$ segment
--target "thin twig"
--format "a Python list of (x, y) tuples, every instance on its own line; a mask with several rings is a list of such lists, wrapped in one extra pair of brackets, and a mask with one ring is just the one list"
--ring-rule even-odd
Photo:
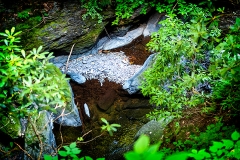
[(109, 38), (110, 40), (111, 38), (107, 31), (105, 26), (104, 25), (104, 29)]
[(178, 0), (172, 9), (172, 11), (173, 11), (178, 3)]
[(100, 137), (104, 134), (104, 132), (99, 135), (88, 141), (84, 142), (76, 142), (80, 144), (85, 144), (90, 142)]
[(65, 69), (65, 74), (66, 74), (68, 67), (69, 60), (71, 56), (73, 49), (73, 48), (75, 44), (75, 42), (72, 46), (70, 53), (68, 57)]
[(89, 131), (82, 136), (83, 137), (90, 133), (91, 132), (93, 131), (91, 130)]
[(59, 150), (63, 145), (63, 138), (61, 130), (61, 125), (62, 127), (61, 123), (62, 124), (61, 122), (59, 129), (60, 136), (61, 140), (61, 144), (59, 146), (58, 144), (57, 150)]
[(15, 142), (13, 143), (18, 146), (30, 159), (34, 160), (29, 153), (25, 150), (18, 144)]

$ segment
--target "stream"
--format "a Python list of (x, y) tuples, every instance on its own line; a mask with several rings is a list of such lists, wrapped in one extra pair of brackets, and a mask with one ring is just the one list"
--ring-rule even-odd
[[(153, 109), (149, 103), (149, 99), (143, 96), (139, 93), (130, 95), (127, 91), (123, 90), (121, 84), (110, 81), (107, 79), (100, 83), (98, 79), (91, 79), (82, 84), (71, 81), (70, 83), (74, 92), (75, 102), (77, 105), (83, 125), (80, 127), (63, 127), (56, 124), (54, 128), (54, 133), (56, 137), (57, 145), (61, 144), (63, 141), (63, 145), (68, 144), (74, 141), (79, 137), (84, 136), (84, 143), (80, 143), (78, 146), (82, 151), (80, 156), (90, 156), (93, 158), (104, 157), (110, 160), (119, 159), (123, 159), (122, 155), (125, 152), (131, 150), (135, 135), (141, 127), (143, 125), (148, 122), (146, 115), (148, 113)], [(108, 54), (119, 52), (124, 52), (132, 65), (142, 65), (150, 54), (145, 47), (150, 38), (149, 37), (145, 38), (142, 36), (136, 39), (129, 45), (108, 51)], [(121, 128), (111, 136), (107, 133), (103, 133), (103, 136), (97, 137), (102, 134), (100, 126), (104, 124), (99, 119), (103, 117), (110, 123), (116, 123), (121, 125)], [(88, 105), (90, 117), (85, 113), (84, 106), (85, 102)], [(60, 128), (62, 132), (58, 132)]]

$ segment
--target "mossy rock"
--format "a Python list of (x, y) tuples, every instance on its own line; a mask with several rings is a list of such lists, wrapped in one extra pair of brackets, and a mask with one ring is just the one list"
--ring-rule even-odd
[(12, 138), (14, 139), (20, 137), (22, 135), (21, 130), (21, 126), (19, 118), (15, 117), (11, 115), (8, 116), (10, 117), (2, 117), (1, 122), (1, 124), (5, 124), (4, 125), (0, 127), (2, 132), (6, 133), (8, 135)]
[(37, 159), (39, 155), (41, 148), (41, 144), (43, 148), (42, 153), (43, 154), (52, 154), (55, 152), (54, 148), (56, 148), (56, 143), (54, 135), (52, 131), (53, 125), (51, 119), (50, 113), (49, 113), (46, 111), (40, 111), (39, 113), (35, 115), (30, 117), (28, 123), (27, 128), (25, 134), (25, 150), (35, 159)]
[[(81, 125), (81, 121), (80, 119), (78, 110), (74, 102), (73, 93), (70, 85), (68, 81), (66, 81), (65, 76), (60, 70), (60, 69), (55, 66), (56, 65), (51, 64), (50, 66), (49, 64), (46, 70), (50, 76), (56, 77), (60, 78), (56, 81), (53, 82), (58, 84), (59, 90), (60, 93), (63, 94), (63, 99), (66, 103), (65, 107), (63, 108), (58, 108), (56, 109), (57, 113), (53, 114), (55, 118), (60, 117), (55, 122), (65, 126), (79, 126)], [(61, 115), (65, 115), (64, 116), (60, 116)], [(55, 107), (54, 105), (53, 107)]]

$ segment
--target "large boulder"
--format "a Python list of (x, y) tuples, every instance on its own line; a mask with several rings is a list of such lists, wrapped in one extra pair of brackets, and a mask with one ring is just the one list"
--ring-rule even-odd
[(97, 20), (89, 17), (85, 20), (82, 19), (82, 15), (84, 14), (84, 10), (81, 7), (80, 1), (66, 1), (61, 6), (56, 2), (53, 3), (53, 7), (48, 13), (48, 17), (45, 17), (41, 27), (35, 28), (28, 33), (28, 37), (25, 41), (25, 48), (28, 49), (36, 48), (42, 44), (44, 50), (57, 50), (64, 54), (68, 54), (73, 44), (75, 44), (72, 54), (78, 54), (82, 53), (92, 47), (95, 43), (108, 21), (107, 19), (113, 17), (114, 13), (110, 11), (106, 11), (103, 13), (104, 18), (102, 23), (97, 23)]
[[(72, 89), (68, 81), (60, 81), (56, 83), (64, 94), (65, 101), (67, 102), (65, 108), (59, 107), (55, 110), (58, 112), (54, 114), (54, 118), (56, 118), (56, 120), (55, 122), (60, 124), (64, 126), (75, 126), (73, 127), (81, 126), (81, 122), (78, 110), (76, 105), (75, 104), (74, 99), (74, 95), (72, 91)], [(53, 76), (56, 76), (61, 77), (62, 75), (62, 73), (59, 68), (58, 68), (54, 65), (52, 65), (47, 68), (47, 69), (49, 73)]]
[(154, 60), (155, 54), (153, 54), (149, 56), (143, 65), (136, 74), (135, 74), (123, 84), (123, 89), (127, 90), (129, 94), (133, 94), (139, 91), (139, 89), (140, 83), (143, 79), (144, 81), (143, 72), (154, 63)]
[(149, 121), (149, 122), (142, 126), (136, 134), (135, 137), (135, 139), (139, 138), (142, 134), (148, 135), (150, 137), (151, 143), (156, 143), (162, 138), (164, 134), (164, 130), (166, 127), (174, 118), (173, 116), (168, 116), (170, 117), (161, 118), (158, 121), (154, 120)]
[[(33, 159), (38, 159), (39, 155), (42, 158), (44, 154), (52, 155), (52, 154), (56, 152), (56, 144), (55, 137), (52, 131), (53, 127), (53, 123), (52, 118), (49, 112), (45, 111), (40, 111), (39, 114), (30, 117), (28, 122), (27, 129), (25, 133), (25, 150), (30, 154)], [(25, 159), (30, 159), (26, 155)]]

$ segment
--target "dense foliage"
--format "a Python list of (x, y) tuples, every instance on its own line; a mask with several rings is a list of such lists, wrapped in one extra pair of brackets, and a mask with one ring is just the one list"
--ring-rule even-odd
[[(61, 71), (52, 64), (48, 62), (53, 53), (45, 52), (41, 52), (42, 47), (40, 46), (38, 49), (34, 48), (31, 52), (26, 52), (16, 43), (19, 43), (21, 38), (17, 37), (21, 32), (15, 33), (15, 28), (13, 27), (10, 31), (6, 29), (5, 33), (0, 33), (3, 38), (1, 39), (0, 54), (0, 80), (1, 78), (0, 87), (0, 123), (3, 124), (3, 118), (5, 121), (6, 117), (10, 117), (21, 118), (30, 116), (42, 110), (49, 110), (54, 111), (54, 107), (62, 107), (66, 105), (66, 102), (70, 102), (69, 96), (71, 97), (69, 88), (62, 85), (62, 82), (67, 80), (63, 74), (61, 74)], [(5, 128), (1, 126), (1, 130), (5, 130)], [(11, 125), (10, 123), (7, 125)]]

